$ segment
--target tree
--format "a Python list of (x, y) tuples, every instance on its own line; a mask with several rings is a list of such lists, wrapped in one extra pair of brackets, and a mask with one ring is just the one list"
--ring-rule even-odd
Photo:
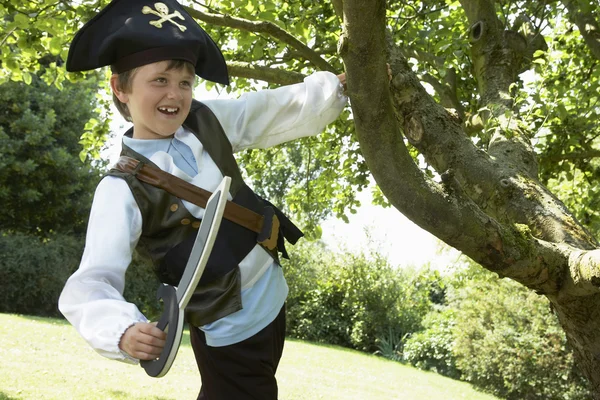
[(572, 353), (567, 346), (565, 335), (548, 305), (547, 299), (536, 294), (514, 281), (501, 279), (471, 261), (457, 263), (452, 274), (444, 277), (445, 289), (445, 301), (430, 312), (423, 320), (424, 330), (413, 335), (404, 343), (403, 354), (405, 360), (418, 367), (470, 382), (478, 387), (503, 399), (534, 400), (541, 399), (586, 400), (591, 397), (585, 381), (575, 366)]
[(92, 195), (100, 173), (88, 158), (84, 164), (80, 158), (81, 147), (80, 138), (86, 125), (91, 125), (90, 119), (97, 116), (94, 110), (94, 92), (97, 87), (94, 81), (75, 85), (67, 83), (62, 91), (46, 84), (33, 74), (31, 85), (10, 81), (0, 85), (0, 199), (3, 206), (0, 211), (0, 226), (4, 232), (20, 232), (46, 237), (50, 232), (82, 233), (86, 226)]
[[(381, 0), (279, 1), (236, 0), (203, 2), (195, 0), (185, 2), (191, 13), (224, 48), (231, 75), (238, 78), (228, 90), (248, 89), (253, 79), (278, 85), (296, 82), (312, 70), (346, 71), (352, 111), (324, 135), (268, 151), (256, 160), (251, 152), (240, 157), (252, 180), (275, 179), (265, 190), (286, 201), (292, 212), (315, 208), (315, 221), (332, 209), (339, 215), (356, 207), (354, 192), (368, 186), (369, 173), (378, 185), (381, 200), (391, 204), (411, 220), (499, 276), (508, 277), (549, 299), (573, 349), (579, 367), (591, 382), (596, 398), (600, 399), (600, 256), (596, 236), (600, 219), (595, 207), (600, 199), (594, 180), (598, 175), (598, 93), (600, 50), (599, 32), (600, 4), (583, 0), (541, 1), (472, 0), (388, 1)], [(32, 55), (40, 45), (62, 59), (75, 27), (107, 1), (38, 1), (1, 1), (0, 12), (6, 15), (0, 29), (0, 41), (12, 47), (1, 54), (4, 79), (21, 79), (36, 68)], [(260, 178), (261, 164), (285, 162), (291, 167), (276, 167), (277, 174)], [(392, 65), (393, 79), (389, 84), (385, 63)], [(66, 76), (57, 66), (55, 83)], [(277, 182), (290, 175), (285, 187)], [(16, 72), (15, 60), (25, 67)]]

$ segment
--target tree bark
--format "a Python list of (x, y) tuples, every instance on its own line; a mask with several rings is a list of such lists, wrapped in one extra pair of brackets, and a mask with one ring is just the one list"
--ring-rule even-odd
[[(488, 269), (515, 280), (547, 297), (552, 303), (582, 371), (591, 382), (596, 398), (600, 399), (600, 252), (596, 241), (557, 198), (538, 182), (535, 156), (526, 131), (519, 130), (508, 89), (530, 58), (532, 45), (527, 38), (502, 26), (497, 17), (492, 0), (461, 0), (462, 5), (471, 25), (470, 32), (474, 70), (481, 94), (482, 106), (489, 110), (482, 118), (495, 127), (486, 152), (476, 148), (456, 119), (428, 95), (402, 55), (402, 49), (386, 46), (385, 0), (343, 0), (344, 43), (341, 54), (347, 71), (347, 85), (362, 153), (379, 187), (390, 202), (411, 220)], [(406, 138), (442, 176), (441, 184), (429, 180), (414, 163), (407, 150), (402, 132)], [(385, 62), (392, 64), (394, 77), (390, 87), (387, 78)]]
[(267, 67), (262, 67), (240, 62), (227, 62), (227, 66), (229, 75), (244, 78), (265, 81), (273, 84), (286, 85), (302, 82), (305, 76), (300, 73)]

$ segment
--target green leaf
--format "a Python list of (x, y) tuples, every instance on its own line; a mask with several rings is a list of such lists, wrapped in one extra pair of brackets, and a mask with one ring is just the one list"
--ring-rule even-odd
[(255, 45), (253, 49), (253, 55), (255, 59), (262, 59), (264, 54), (264, 51), (261, 45)]
[(559, 104), (556, 108), (556, 111), (561, 119), (564, 119), (568, 116), (568, 112), (566, 108), (563, 104)]
[(259, 17), (261, 20), (270, 21), (274, 21), (276, 16), (276, 13), (268, 11), (264, 11), (264, 12), (259, 13)]
[(4, 61), (4, 63), (8, 69), (14, 73), (19, 72), (20, 70), (20, 68), (16, 60), (12, 59), (8, 59)]
[[(92, 131), (99, 123), (98, 119), (92, 118), (85, 124), (85, 128), (84, 126), (85, 131)], [(83, 135), (91, 135), (91, 132), (87, 132)]]
[(32, 82), (32, 77), (30, 73), (25, 71), (22, 74), (23, 80), (25, 84), (30, 85)]
[(29, 26), (30, 19), (26, 16), (20, 13), (17, 13), (14, 18), (14, 21), (18, 27), (18, 28), (23, 30), (28, 28)]
[(59, 55), (61, 52), (63, 43), (62, 38), (58, 37), (55, 37), (50, 40), (49, 47), (51, 54), (55, 56)]

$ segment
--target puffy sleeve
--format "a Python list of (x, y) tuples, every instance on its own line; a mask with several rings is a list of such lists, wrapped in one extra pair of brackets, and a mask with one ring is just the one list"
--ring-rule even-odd
[(317, 72), (305, 78), (304, 82), (273, 89), (247, 93), (238, 99), (228, 100), (211, 100), (203, 101), (217, 117), (229, 139), (235, 152), (248, 148), (265, 148), (302, 137), (314, 135), (322, 132), (325, 126), (337, 118), (347, 103), (347, 98), (343, 93), (343, 89), (337, 76), (329, 72)]
[(97, 352), (106, 357), (132, 363), (138, 362), (121, 351), (118, 346), (121, 336), (127, 328), (138, 322), (148, 322), (134, 304), (127, 302), (123, 297), (126, 271), (132, 259), (132, 254), (141, 234), (142, 217), (131, 192), (125, 181), (119, 178), (108, 176), (101, 181), (96, 190), (91, 210), (87, 232), (85, 248), (79, 269), (68, 279), (59, 299), (59, 309), (80, 334)]

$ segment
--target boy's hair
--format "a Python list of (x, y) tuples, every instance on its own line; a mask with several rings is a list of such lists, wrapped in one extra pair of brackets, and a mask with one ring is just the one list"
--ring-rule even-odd
[[(123, 72), (117, 75), (117, 85), (118, 89), (126, 93), (131, 93), (133, 78), (138, 68), (133, 68), (133, 69)], [(195, 67), (190, 62), (182, 60), (170, 60), (166, 70), (178, 69), (183, 69), (195, 76)], [(114, 93), (112, 95), (114, 104), (119, 112), (127, 121), (132, 122), (132, 119), (126, 104), (121, 102)]]

